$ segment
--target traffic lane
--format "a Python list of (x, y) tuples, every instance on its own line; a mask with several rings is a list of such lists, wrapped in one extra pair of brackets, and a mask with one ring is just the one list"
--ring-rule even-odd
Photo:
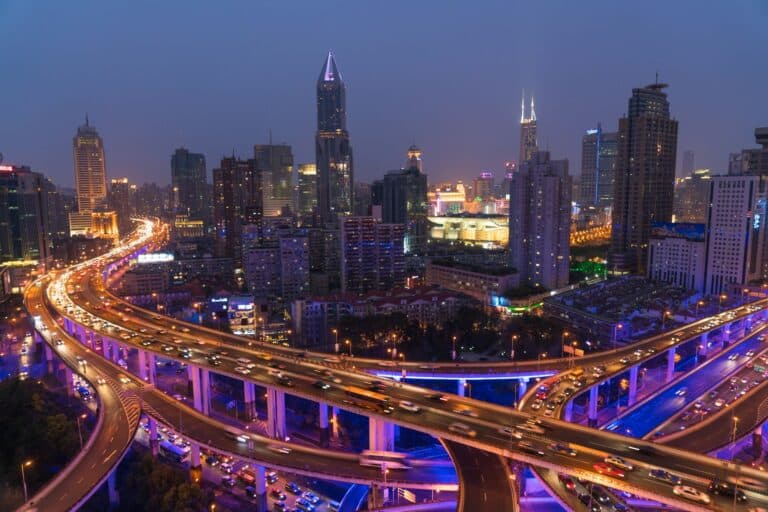
[[(756, 372), (753, 368), (745, 367), (739, 363), (740, 368), (734, 373), (727, 376), (729, 380), (723, 379), (708, 393), (698, 395), (676, 414), (669, 417), (658, 428), (653, 437), (661, 437), (658, 433), (667, 433), (676, 437), (680, 431), (695, 427), (698, 423), (705, 421), (714, 416), (719, 416), (719, 421), (731, 421), (730, 417), (725, 417), (720, 414), (725, 411), (729, 411), (742, 400), (751, 401), (756, 387), (765, 380), (766, 376)], [(731, 361), (732, 365), (737, 363)]]
[(456, 465), (460, 484), (459, 489), (458, 510), (470, 512), (484, 510), (510, 511), (518, 510), (517, 494), (510, 478), (511, 474), (504, 458), (483, 451), (450, 441), (444, 441), (444, 445), (449, 455)]
[[(384, 482), (384, 477), (380, 469), (360, 465), (358, 456), (334, 451), (287, 444), (228, 426), (200, 414), (180, 402), (172, 400), (153, 390), (145, 390), (140, 394), (147, 413), (159, 421), (168, 425), (182, 436), (221, 452), (225, 452), (233, 456), (286, 471), (309, 475), (323, 474), (330, 478), (356, 482), (365, 481)], [(390, 473), (387, 480), (392, 486), (399, 482), (406, 486), (432, 485), (442, 486), (447, 490), (456, 488), (456, 475), (452, 468), (414, 467), (408, 470)], [(253, 442), (251, 446), (236, 439), (241, 433), (250, 437)], [(269, 447), (290, 446), (290, 454), (284, 454)]]
[[(681, 409), (694, 402), (715, 384), (730, 376), (739, 369), (739, 362), (728, 359), (734, 354), (761, 348), (764, 344), (756, 335), (721, 351), (713, 361), (705, 366), (700, 366), (673, 386), (658, 394), (638, 408), (611, 424), (607, 429), (633, 437), (642, 438), (655, 429), (666, 419), (675, 414)], [(684, 395), (679, 395), (682, 388), (687, 390)]]

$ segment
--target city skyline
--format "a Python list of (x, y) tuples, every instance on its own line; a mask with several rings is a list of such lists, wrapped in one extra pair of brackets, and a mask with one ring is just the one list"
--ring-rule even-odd
[[(5, 131), (0, 132), (6, 162), (29, 165), (64, 185), (73, 185), (67, 139), (87, 111), (105, 141), (109, 177), (128, 176), (134, 181), (170, 182), (168, 159), (177, 146), (203, 153), (211, 163), (232, 152), (247, 157), (253, 145), (268, 142), (270, 128), (276, 142), (293, 146), (296, 164), (313, 162), (314, 90), (318, 62), (330, 47), (335, 51), (348, 84), (349, 131), (355, 134), (356, 181), (372, 181), (387, 171), (400, 167), (402, 151), (415, 141), (425, 152), (425, 170), (435, 183), (468, 178), (487, 168), (502, 173), (504, 160), (517, 159), (519, 132), (519, 100), (522, 89), (536, 97), (540, 146), (558, 157), (578, 162), (582, 132), (600, 122), (607, 131), (614, 129), (625, 108), (624, 92), (639, 83), (650, 83), (656, 71), (667, 84), (681, 126), (679, 151), (694, 150), (697, 166), (725, 172), (729, 153), (752, 145), (752, 131), (766, 115), (759, 98), (762, 69), (750, 65), (751, 79), (743, 82), (737, 95), (727, 95), (727, 84), (712, 78), (711, 60), (720, 64), (724, 79), (759, 58), (761, 7), (743, 7), (724, 12), (697, 12), (696, 23), (679, 23), (680, 16), (692, 12), (692, 3), (664, 7), (671, 15), (660, 21), (645, 15), (630, 29), (606, 22), (619, 17), (626, 7), (598, 3), (589, 11), (565, 4), (524, 8), (489, 4), (472, 11), (459, 8), (446, 9), (438, 28), (422, 23), (417, 37), (404, 42), (384, 40), (373, 31), (374, 23), (399, 23), (399, 10), (349, 6), (344, 15), (350, 33), (329, 35), (310, 21), (329, 16), (308, 6), (306, 20), (287, 7), (265, 6), (258, 11), (237, 7), (213, 14), (189, 6), (181, 13), (173, 6), (160, 7), (153, 19), (101, 5), (84, 21), (52, 5), (45, 8), (57, 15), (37, 19), (34, 9), (20, 4), (3, 7), (1, 40), (15, 48), (34, 22), (49, 34), (45, 48), (31, 44), (0, 61), (5, 69), (18, 70), (8, 88)], [(179, 29), (170, 20), (180, 16), (193, 26), (205, 15), (238, 26), (257, 16), (283, 24), (289, 20), (303, 36), (298, 41), (275, 47), (266, 44), (273, 29), (267, 24), (261, 35), (227, 35), (217, 42), (202, 29), (199, 40), (179, 45), (169, 42)], [(537, 19), (558, 13), (552, 22), (568, 29), (550, 42), (531, 43), (532, 26), (520, 22), (514, 34), (499, 29), (510, 19)], [(722, 24), (738, 25), (728, 46), (694, 36)], [(584, 66), (601, 52), (614, 59), (613, 65), (586, 71)], [(644, 22), (651, 23), (655, 36), (642, 51), (632, 47), (643, 35)], [(482, 22), (492, 24), (476, 41), (442, 34), (476, 32)], [(254, 59), (275, 78), (266, 81), (247, 69)], [(408, 7), (411, 16), (427, 17), (432, 9), (428, 5)], [(591, 42), (620, 37), (616, 49), (594, 46)], [(69, 21), (65, 32), (47, 25), (47, 19)], [(71, 28), (87, 22), (95, 26), (73, 37)], [(109, 33), (112, 43), (107, 50), (93, 44)], [(219, 74), (238, 71), (238, 81), (222, 81)], [(142, 42), (134, 46), (136, 33), (121, 26), (141, 29)], [(563, 75), (570, 95), (580, 101), (565, 100)], [(67, 74), (62, 82), (42, 78)], [(193, 80), (177, 82), (187, 72)], [(735, 127), (715, 130), (712, 126)]]

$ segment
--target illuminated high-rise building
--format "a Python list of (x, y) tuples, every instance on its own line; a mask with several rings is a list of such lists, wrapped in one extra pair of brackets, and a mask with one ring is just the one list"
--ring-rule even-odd
[(257, 166), (261, 173), (262, 179), (264, 216), (279, 216), (284, 209), (294, 210), (292, 181), (293, 169), (293, 156), (291, 146), (283, 144), (278, 145), (268, 144), (259, 144), (254, 146), (254, 156)]
[(303, 220), (311, 218), (313, 212), (317, 206), (317, 166), (313, 163), (298, 164), (297, 203), (298, 211)]
[(254, 159), (245, 161), (232, 157), (222, 158), (219, 168), (213, 170), (214, 190), (214, 221), (216, 229), (216, 251), (218, 256), (235, 258), (239, 262), (242, 252), (242, 234), (244, 226), (249, 225), (260, 226), (263, 214), (261, 175)]
[(675, 176), (678, 122), (670, 117), (669, 103), (665, 92), (666, 84), (655, 83), (645, 87), (633, 89), (628, 105), (627, 115), (619, 120), (614, 193), (614, 205), (612, 215), (612, 232), (609, 262), (611, 270), (643, 273), (647, 260), (648, 238), (654, 223), (670, 222), (672, 218)]
[(76, 184), (78, 212), (82, 214), (89, 214), (105, 205), (107, 197), (107, 192), (104, 149), (102, 140), (94, 127), (89, 124), (88, 116), (86, 116), (85, 124), (79, 127), (73, 141), (74, 167)]
[(206, 162), (204, 154), (192, 153), (183, 147), (175, 150), (171, 158), (171, 172), (173, 192), (173, 205), (174, 213), (178, 215), (184, 215), (192, 219), (210, 221)]
[(46, 259), (50, 256), (47, 220), (50, 216), (47, 210), (50, 206), (46, 201), (45, 178), (40, 174), (32, 171), (27, 166), (0, 165), (0, 204), (4, 205), (0, 209), (0, 263), (11, 261), (36, 261), (46, 264)]
[(137, 188), (135, 184), (131, 184), (126, 176), (122, 178), (111, 178), (108, 194), (108, 207), (117, 214), (117, 222), (120, 233), (127, 233), (131, 228), (132, 223), (130, 219), (137, 214), (136, 209), (137, 205), (136, 200)]
[(582, 152), (580, 186), (580, 201), (583, 206), (592, 206), (602, 208), (613, 206), (613, 198), (617, 144), (617, 132), (604, 132), (599, 122), (597, 128), (588, 130), (582, 138)]
[(519, 158), (520, 166), (524, 162), (532, 158), (533, 154), (537, 151), (537, 123), (534, 105), (534, 99), (531, 95), (530, 110), (530, 116), (526, 118), (525, 111), (525, 95), (523, 90), (523, 96), (521, 104), (520, 135), (520, 145)]
[(338, 70), (333, 53), (329, 52), (317, 82), (317, 104), (318, 126), (316, 137), (317, 194), (319, 215), (322, 222), (334, 221), (339, 215), (349, 215), (353, 208), (353, 167), (352, 150), (346, 126), (346, 112), (345, 85)]

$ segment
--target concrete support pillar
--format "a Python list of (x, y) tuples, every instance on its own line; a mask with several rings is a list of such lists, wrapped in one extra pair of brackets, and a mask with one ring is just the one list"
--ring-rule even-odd
[(674, 379), (675, 368), (676, 348), (671, 348), (667, 353), (667, 358), (666, 377), (665, 382), (668, 383)]
[(156, 386), (156, 371), (157, 367), (156, 362), (156, 355), (150, 351), (147, 356), (149, 383)]
[(256, 502), (256, 510), (266, 512), (268, 511), (267, 496), (267, 488), (265, 467), (260, 465), (254, 465), (252, 466), (255, 478), (253, 485), (255, 492), (254, 498)]
[(464, 397), (465, 395), (466, 381), (467, 383), (466, 379), (458, 379), (457, 382), (457, 395)]
[(517, 401), (519, 402), (523, 397), (527, 391), (528, 384), (530, 379), (528, 378), (523, 378), (518, 380), (518, 392)]
[(336, 407), (332, 407), (332, 416), (331, 420), (332, 426), (331, 424), (332, 435), (334, 439), (338, 439), (340, 430), (339, 419), (339, 409)]
[(138, 370), (140, 379), (145, 382), (148, 381), (147, 354), (146, 350), (139, 349), (138, 348)]
[(112, 356), (113, 360), (113, 362), (117, 364), (121, 357), (121, 347), (119, 343), (115, 342), (113, 342), (112, 346), (113, 352)]
[(283, 391), (273, 388), (267, 388), (267, 425), (268, 435), (273, 438), (280, 439), (285, 439), (287, 434), (285, 408), (285, 395)]
[(200, 453), (200, 445), (196, 443), (192, 443), (191, 447), (190, 456), (190, 482), (195, 485), (201, 485), (202, 481), (202, 469)]
[(192, 467), (199, 466), (201, 465), (200, 445), (196, 443), (191, 443), (190, 459), (190, 463)]
[(44, 355), (46, 363), (47, 373), (49, 374), (53, 372), (53, 351), (49, 345), (46, 342), (43, 346), (44, 350)]
[(372, 485), (374, 486), (370, 486), (368, 496), (368, 510), (377, 510), (385, 506), (386, 498), (385, 489), (382, 488), (376, 485)]
[(108, 353), (109, 351), (110, 346), (110, 342), (109, 338), (105, 337), (104, 337), (102, 341), (102, 355), (103, 357), (108, 359), (109, 357)]
[(156, 456), (159, 452), (159, 448), (158, 433), (157, 424), (156, 420), (150, 418), (148, 419), (149, 431), (149, 443), (152, 454)]
[(108, 489), (109, 503), (112, 505), (119, 505), (119, 494), (117, 489), (116, 480), (117, 471), (116, 467), (110, 474), (108, 478)]
[(699, 347), (698, 354), (701, 356), (706, 356), (708, 351), (708, 342), (709, 334), (710, 333), (706, 332), (701, 335), (701, 339)]
[(588, 424), (591, 426), (597, 426), (597, 417), (598, 386), (593, 386), (590, 390), (589, 396), (588, 411)]
[(327, 447), (329, 443), (329, 425), (328, 408), (328, 404), (323, 402), (319, 402), (318, 405), (319, 408), (318, 413), (318, 424), (320, 432), (320, 445), (323, 447)]
[(193, 406), (198, 412), (203, 412), (203, 393), (200, 376), (200, 372), (198, 367), (190, 364), (188, 367), (188, 374), (192, 384)]
[(394, 424), (375, 418), (369, 418), (369, 449), (377, 451), (394, 451), (395, 447)]
[(67, 394), (70, 396), (74, 396), (74, 385), (73, 374), (72, 370), (68, 367), (64, 365), (64, 377), (65, 385), (67, 389)]
[(252, 419), (256, 417), (256, 408), (255, 399), (256, 395), (254, 383), (246, 381), (244, 381), (244, 396), (245, 414), (245, 418)]
[(569, 422), (572, 420), (573, 406), (573, 400), (569, 400), (565, 405), (563, 417), (563, 420)]
[(628, 406), (631, 406), (635, 404), (637, 400), (638, 383), (638, 379), (639, 365), (635, 365), (630, 368), (629, 382), (628, 399)]
[(210, 371), (204, 368), (200, 368), (201, 376), (202, 398), (202, 412), (206, 415), (210, 415)]

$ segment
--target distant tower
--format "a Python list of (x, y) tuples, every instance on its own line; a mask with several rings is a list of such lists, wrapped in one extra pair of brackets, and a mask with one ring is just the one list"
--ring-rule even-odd
[(520, 123), (521, 124), (519, 162), (521, 163), (531, 159), (533, 155), (537, 150), (537, 124), (534, 105), (534, 99), (531, 95), (530, 110), (530, 117), (525, 117), (525, 96), (523, 90), (523, 95), (521, 103), (521, 116)]
[(88, 116), (86, 116), (85, 124), (79, 127), (73, 141), (74, 169), (75, 173), (78, 210), (80, 214), (89, 214), (106, 204), (107, 192), (105, 166), (105, 159), (103, 143), (95, 128), (89, 124)]
[(319, 214), (323, 222), (333, 221), (340, 215), (347, 215), (352, 212), (353, 200), (353, 172), (352, 151), (346, 126), (345, 84), (337, 67), (333, 53), (329, 52), (317, 82), (317, 103), (318, 127), (316, 136), (317, 196)]
[(407, 153), (406, 169), (417, 168), (419, 172), (423, 172), (422, 163), (422, 151), (414, 144), (409, 147)]

